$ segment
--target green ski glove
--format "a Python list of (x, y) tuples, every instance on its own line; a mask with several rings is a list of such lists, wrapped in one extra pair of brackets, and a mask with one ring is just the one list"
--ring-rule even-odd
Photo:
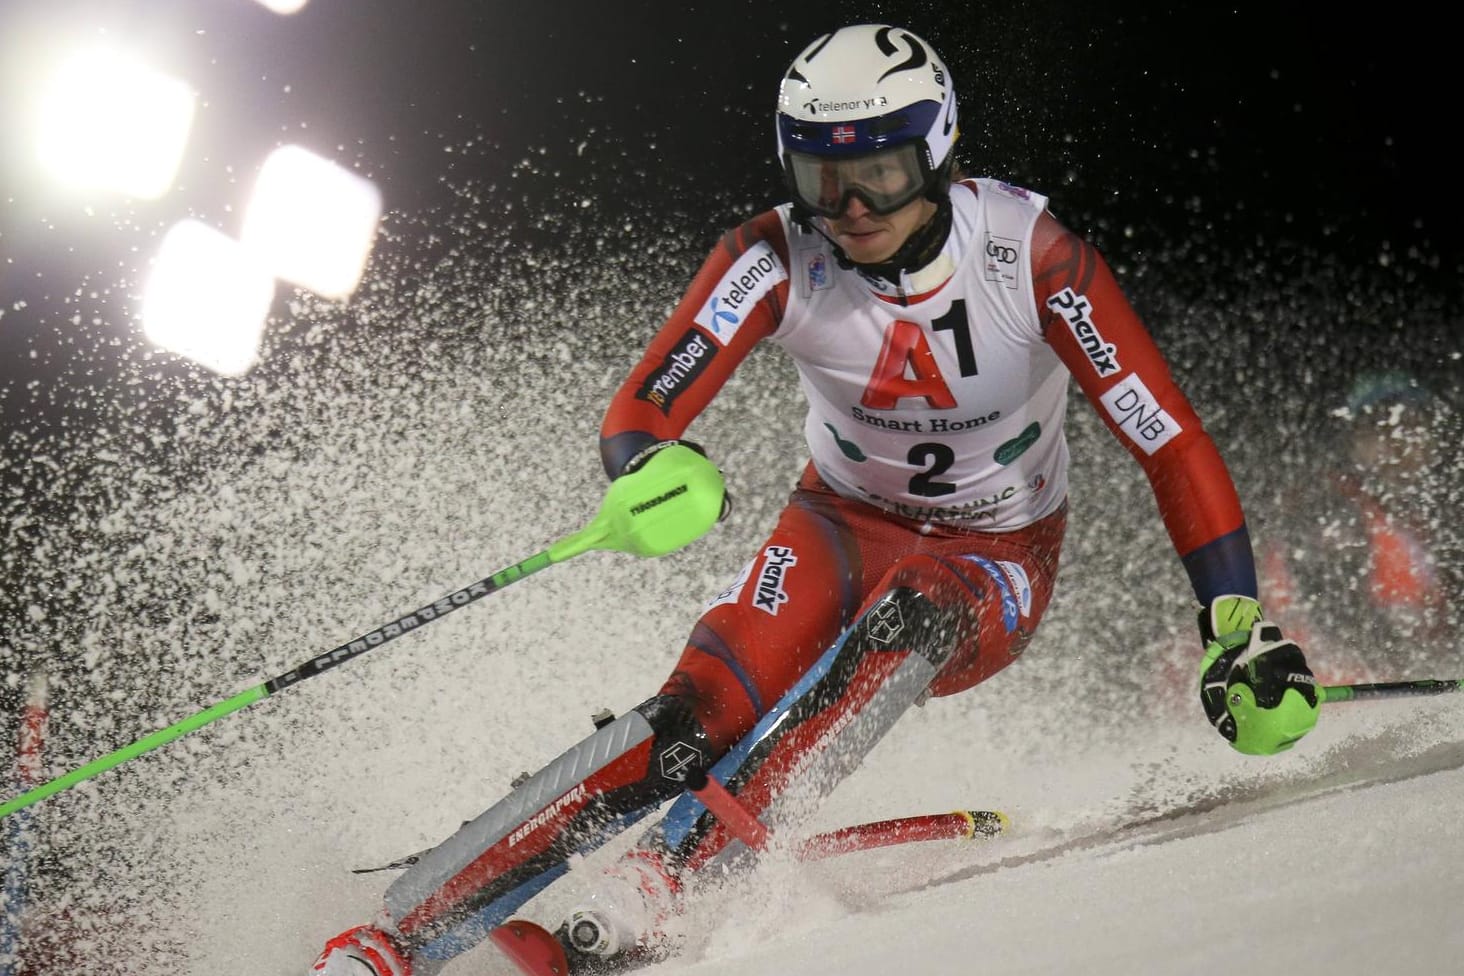
[(702, 536), (730, 513), (731, 503), (723, 477), (698, 444), (677, 440), (664, 440), (647, 447), (630, 460), (609, 488), (597, 519), (605, 521), (607, 535), (623, 541), (618, 548), (645, 558), (670, 554)]
[(1282, 637), (1279, 626), (1264, 619), (1259, 602), (1247, 596), (1221, 596), (1200, 612), (1199, 625), (1206, 652), (1201, 663), (1200, 697), (1208, 719), (1238, 752), (1253, 755), (1270, 755), (1289, 749), (1316, 725), (1320, 707), (1315, 679), (1298, 645)]

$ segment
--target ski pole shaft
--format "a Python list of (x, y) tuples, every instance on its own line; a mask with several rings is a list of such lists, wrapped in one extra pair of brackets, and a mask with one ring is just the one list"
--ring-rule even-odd
[(299, 682), (333, 668), (545, 568), (594, 549), (620, 551), (644, 557), (666, 555), (704, 535), (724, 514), (725, 487), (720, 471), (700, 453), (679, 442), (666, 442), (635, 470), (613, 481), (594, 519), (583, 528), (555, 542), (549, 548), (320, 655), (292, 669), (1, 804), (0, 819), (139, 756)]
[(474, 583), (313, 658), (292, 669), (207, 708), (72, 771), (33, 788), (0, 804), (0, 819), (153, 750), (288, 687), (329, 670), (503, 588), (554, 563), (588, 550), (581, 532), (567, 538), (556, 545)]
[(755, 851), (763, 851), (769, 842), (771, 834), (768, 828), (715, 778), (703, 772), (696, 772), (688, 780), (688, 788), (726, 827), (733, 836)]
[(1464, 691), (1464, 679), (1419, 679), (1421, 680), (1326, 686), (1320, 688), (1321, 703), (1329, 703), (1384, 698), (1428, 696)]

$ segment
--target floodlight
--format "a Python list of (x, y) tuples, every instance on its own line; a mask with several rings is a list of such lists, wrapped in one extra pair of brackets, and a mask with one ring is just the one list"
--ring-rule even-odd
[(356, 288), (372, 246), (382, 206), (380, 193), (372, 182), (298, 146), (284, 146), (271, 153), (262, 167), (246, 209), (241, 239), (276, 276), (330, 298), (345, 298)]
[(305, 6), (308, 0), (255, 0), (262, 6), (278, 14), (292, 14), (297, 12)]
[(186, 83), (107, 46), (82, 48), (60, 62), (40, 87), (35, 105), (36, 149), (40, 161), (55, 177), (78, 187), (108, 190), (147, 200), (162, 196), (171, 187), (186, 145), (194, 114), (194, 94)]
[(222, 375), (242, 375), (257, 361), (263, 328), (273, 300), (274, 279), (250, 251), (224, 233), (196, 220), (184, 220), (173, 226), (164, 237), (145, 288), (142, 309), (144, 334), (159, 346), (189, 358)]

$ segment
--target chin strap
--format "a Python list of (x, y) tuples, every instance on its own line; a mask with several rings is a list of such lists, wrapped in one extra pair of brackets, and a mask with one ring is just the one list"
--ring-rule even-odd
[(844, 268), (855, 268), (867, 275), (882, 278), (896, 285), (900, 283), (902, 273), (913, 273), (929, 265), (941, 252), (949, 235), (953, 218), (952, 205), (948, 195), (938, 199), (936, 213), (923, 225), (912, 233), (895, 253), (883, 262), (869, 264), (852, 262), (836, 247), (836, 261)]
[(953, 210), (948, 192), (937, 194), (933, 190), (930, 196), (937, 204), (936, 212), (927, 222), (913, 232), (895, 253), (881, 263), (855, 263), (814, 218), (813, 214), (795, 200), (791, 206), (790, 219), (804, 230), (819, 234), (830, 244), (836, 263), (844, 270), (858, 270), (867, 275), (884, 279), (898, 286), (903, 272), (913, 273), (927, 266), (939, 255), (945, 244), (952, 226)]

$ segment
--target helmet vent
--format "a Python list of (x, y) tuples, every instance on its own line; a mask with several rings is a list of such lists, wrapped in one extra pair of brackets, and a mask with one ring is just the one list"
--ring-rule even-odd
[(902, 131), (910, 125), (910, 120), (906, 115), (900, 113), (880, 117), (870, 120), (866, 125), (866, 130), (871, 137), (879, 137)]

